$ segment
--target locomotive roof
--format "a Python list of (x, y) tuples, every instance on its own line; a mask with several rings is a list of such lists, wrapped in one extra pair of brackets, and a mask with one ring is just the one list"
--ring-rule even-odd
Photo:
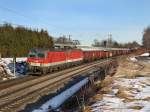
[(39, 52), (44, 53), (42, 52), (47, 52), (50, 51), (48, 52), (52, 51), (57, 51), (57, 52), (61, 51), (59, 52), (64, 51), (77, 50), (82, 50), (80, 49), (55, 49), (51, 48), (53, 49), (31, 49), (30, 52)]

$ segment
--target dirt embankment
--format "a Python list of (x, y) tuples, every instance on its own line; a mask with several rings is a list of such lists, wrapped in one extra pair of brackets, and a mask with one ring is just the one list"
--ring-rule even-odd
[(91, 104), (89, 103), (88, 107), (87, 105), (85, 111), (86, 112), (116, 112), (120, 111), (127, 112), (145, 112), (150, 111), (150, 63), (145, 61), (139, 61), (134, 57), (130, 57), (126, 58), (120, 58), (119, 61), (119, 65), (118, 69), (116, 73), (113, 77), (108, 77), (98, 85), (101, 89), (102, 88), (96, 95), (91, 98), (91, 102), (95, 102)]
[(116, 78), (123, 77), (128, 78), (132, 78), (142, 76), (150, 76), (150, 63), (136, 60), (137, 61), (133, 61), (134, 57), (130, 58), (132, 57), (127, 57), (129, 58), (119, 59), (119, 66), (116, 73), (114, 77)]

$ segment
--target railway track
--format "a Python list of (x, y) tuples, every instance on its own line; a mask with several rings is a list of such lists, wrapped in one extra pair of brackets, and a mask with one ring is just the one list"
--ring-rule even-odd
[[(97, 61), (93, 63), (90, 63), (68, 69), (54, 73), (50, 74), (52, 75), (47, 75), (38, 77), (32, 76), (26, 77), (19, 79), (14, 79), (9, 82), (4, 82), (0, 83), (0, 111), (5, 112), (17, 111), (23, 108), (24, 108), (27, 103), (31, 103), (35, 101), (41, 96), (47, 93), (47, 94), (56, 92), (58, 87), (62, 87), (64, 83), (72, 79), (73, 77), (78, 76), (85, 73), (86, 72), (88, 72), (95, 68), (95, 66), (99, 66), (102, 64), (106, 63), (106, 60), (102, 60), (104, 61)], [(109, 62), (114, 61), (111, 59), (109, 59)]]
[[(4, 88), (4, 89), (17, 84), (21, 84), (21, 83), (36, 79), (38, 78), (39, 79), (42, 77), (48, 77), (46, 76), (50, 74), (45, 75), (41, 76), (32, 75), (31, 73), (31, 75), (22, 77), (17, 79), (13, 79), (5, 81), (0, 82), (0, 90)], [(75, 67), (63, 70), (64, 71), (58, 71), (58, 75), (60, 72), (60, 74), (70, 72), (70, 71), (78, 69), (84, 66), (88, 66), (90, 63), (86, 64), (84, 64), (80, 66)]]
[[(49, 75), (49, 74), (41, 76), (32, 75), (31, 73), (31, 75), (22, 77), (15, 79), (13, 79), (5, 81), (0, 82), (0, 90), (11, 87), (11, 86), (23, 83), (24, 82), (30, 81), (36, 79), (40, 79), (41, 77), (44, 78), (48, 78), (47, 75)], [(78, 66), (63, 70), (64, 71), (58, 71), (57, 74), (58, 76), (59, 74), (62, 75), (64, 73), (71, 72), (71, 71), (79, 69), (85, 66), (86, 66), (97, 63), (97, 61), (96, 62), (92, 62), (88, 63)], [(103, 59), (104, 60), (99, 60), (98, 63), (99, 61), (103, 63), (104, 62), (108, 59)], [(50, 74), (52, 75), (50, 77), (54, 74), (55, 74), (55, 72)], [(111, 60), (115, 58), (111, 58), (108, 60)]]

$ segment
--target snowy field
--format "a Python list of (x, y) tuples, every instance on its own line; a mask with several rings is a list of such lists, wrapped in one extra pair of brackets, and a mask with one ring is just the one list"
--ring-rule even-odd
[[(91, 106), (92, 110), (92, 112), (150, 112), (150, 77), (137, 77), (139, 78), (131, 79), (120, 78), (116, 80), (115, 80), (113, 84), (111, 86), (113, 87), (112, 92), (108, 94), (104, 94), (103, 99), (97, 102)], [(125, 98), (121, 98), (117, 96), (117, 92), (119, 91), (119, 88), (124, 88), (122, 92), (126, 94), (126, 97)]]

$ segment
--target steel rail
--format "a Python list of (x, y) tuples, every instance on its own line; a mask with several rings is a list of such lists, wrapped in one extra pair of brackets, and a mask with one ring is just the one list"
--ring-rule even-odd
[[(63, 75), (57, 76), (58, 77), (54, 76), (53, 75), (53, 79), (52, 77), (49, 79), (45, 80), (41, 79), (43, 80), (37, 80), (36, 78), (36, 82), (35, 80), (34, 84), (32, 80), (30, 83), (25, 83), (25, 84), (23, 83), (20, 85), (13, 86), (13, 88), (8, 88), (1, 92), (0, 100), (1, 104), (0, 102), (0, 107), (4, 107), (2, 106), (7, 103), (20, 97), (30, 93), (33, 91), (35, 91), (35, 90), (44, 88), (46, 86), (51, 84), (51, 85), (56, 82), (59, 81), (63, 80), (63, 79), (67, 78), (71, 77), (70, 78), (75, 75), (80, 75), (78, 74), (87, 71), (85, 70), (90, 70), (94, 68), (91, 68), (97, 65), (104, 63), (102, 62), (98, 62), (100, 63), (93, 64), (89, 66), (87, 66), (78, 70), (74, 71), (70, 73), (70, 72)], [(41, 83), (38, 83), (39, 82)]]

